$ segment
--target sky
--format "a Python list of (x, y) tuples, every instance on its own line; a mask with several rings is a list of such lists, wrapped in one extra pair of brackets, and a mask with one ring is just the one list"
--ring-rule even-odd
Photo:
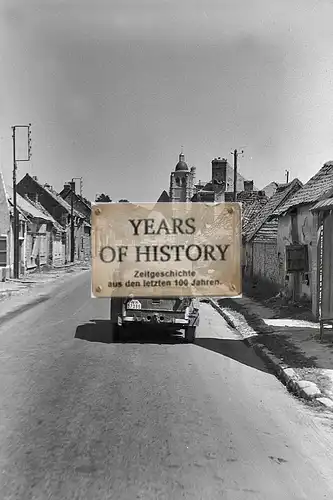
[[(211, 176), (211, 160), (218, 156), (227, 158), (232, 163), (232, 149), (245, 150), (239, 161), (239, 172), (260, 189), (272, 181), (285, 182), (285, 171), (290, 170), (289, 180), (297, 177), (304, 183), (319, 170), (324, 162), (333, 160), (333, 32), (332, 28), (333, 4), (330, 0), (12, 0), (0, 0), (0, 159), (5, 181), (10, 184), (12, 176), (12, 126), (31, 123), (32, 160), (18, 164), (18, 179), (29, 173), (59, 191), (70, 178), (83, 177), (83, 195), (93, 201), (97, 193), (106, 193), (115, 201), (124, 198), (134, 202), (156, 201), (163, 189), (168, 190), (170, 174), (175, 167), (182, 145), (188, 166), (196, 166), (197, 180), (209, 180)], [(25, 140), (21, 134), (17, 147), (23, 148)]]

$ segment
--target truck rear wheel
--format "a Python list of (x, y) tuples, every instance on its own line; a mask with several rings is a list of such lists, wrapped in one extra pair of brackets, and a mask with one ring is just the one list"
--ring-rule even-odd
[(196, 327), (194, 326), (190, 326), (185, 329), (185, 341), (188, 343), (194, 343), (196, 335)]

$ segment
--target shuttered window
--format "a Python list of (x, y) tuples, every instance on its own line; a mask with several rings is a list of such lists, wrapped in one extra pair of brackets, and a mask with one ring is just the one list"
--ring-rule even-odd
[(307, 245), (290, 245), (286, 247), (286, 269), (287, 273), (298, 272), (309, 272), (309, 266), (308, 249)]
[(6, 267), (7, 263), (7, 240), (6, 236), (0, 236), (0, 267)]

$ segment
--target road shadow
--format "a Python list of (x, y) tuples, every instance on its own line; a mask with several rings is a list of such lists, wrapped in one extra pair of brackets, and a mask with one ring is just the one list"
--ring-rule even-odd
[[(332, 394), (333, 386), (331, 373), (333, 362), (333, 333), (332, 328), (324, 328), (323, 339), (320, 339), (320, 327), (319, 323), (308, 318), (301, 311), (297, 314), (285, 314), (285, 307), (278, 313), (270, 307), (263, 311), (262, 316), (249, 304), (237, 300), (223, 299), (217, 301), (220, 307), (232, 315), (236, 313), (240, 314), (240, 322), (248, 325), (258, 334), (250, 340), (259, 353), (266, 349), (286, 366), (294, 369), (301, 379), (315, 383), (324, 394)], [(276, 374), (276, 367), (271, 366), (273, 370)]]
[(113, 342), (113, 338), (111, 326), (109, 320), (92, 320), (87, 323), (78, 326), (75, 333), (75, 338), (77, 339), (84, 340), (90, 342), (104, 343), (109, 344)]
[(153, 327), (146, 329), (147, 328), (141, 329), (139, 326), (139, 329), (133, 329), (129, 328), (123, 337), (123, 341), (127, 343), (136, 344), (157, 344), (162, 345), (167, 344), (171, 345), (182, 344), (186, 344), (185, 340), (183, 336), (180, 332), (175, 333), (171, 333), (166, 330), (159, 329)]
[[(133, 328), (129, 327), (124, 330), (120, 340), (114, 342), (112, 328), (109, 320), (92, 319), (87, 323), (78, 326), (75, 334), (75, 338), (89, 342), (109, 344), (117, 343), (126, 344), (144, 344), (167, 345), (188, 345), (185, 340), (183, 334), (180, 332), (173, 334), (164, 329), (137, 325)], [(242, 340), (236, 340), (213, 338), (197, 338), (194, 344), (195, 346), (209, 350), (266, 373), (270, 373), (270, 370)]]
[(240, 363), (266, 373), (272, 373), (268, 366), (256, 355), (254, 351), (247, 346), (244, 341), (236, 339), (237, 340), (214, 338), (197, 338), (194, 345), (196, 345), (234, 360)]
[(124, 330), (121, 336), (121, 339), (115, 342), (113, 332), (112, 326), (109, 320), (92, 319), (87, 323), (78, 326), (75, 333), (75, 338), (78, 339), (90, 342), (111, 344), (114, 343), (121, 343), (160, 344), (181, 344), (185, 343), (183, 336), (180, 332), (176, 334), (172, 334), (165, 329), (159, 329), (151, 327), (141, 327), (137, 324), (135, 328), (128, 327)]
[[(325, 328), (322, 342), (319, 338), (320, 333), (319, 324), (314, 322), (307, 323), (305, 320), (294, 320), (294, 318), (278, 318), (274, 317), (262, 318), (241, 303), (227, 299), (218, 300), (220, 307), (229, 309), (230, 311), (240, 313), (245, 319), (247, 324), (258, 334), (252, 338), (252, 343), (266, 348), (278, 358), (284, 361), (285, 364), (293, 368), (310, 369), (310, 368), (331, 369), (333, 356), (333, 333), (332, 329)], [(284, 320), (290, 320), (296, 323), (283, 324)], [(323, 346), (325, 349), (325, 355), (320, 356)], [(307, 344), (312, 344), (311, 348), (308, 352)]]

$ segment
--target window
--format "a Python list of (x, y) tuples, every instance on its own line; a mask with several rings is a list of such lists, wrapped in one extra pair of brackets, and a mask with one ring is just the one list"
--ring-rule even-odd
[(5, 236), (0, 236), (0, 267), (6, 267), (7, 263), (7, 237)]
[(286, 273), (299, 272), (305, 272), (309, 271), (308, 254), (308, 249), (307, 245), (290, 245), (286, 247)]

